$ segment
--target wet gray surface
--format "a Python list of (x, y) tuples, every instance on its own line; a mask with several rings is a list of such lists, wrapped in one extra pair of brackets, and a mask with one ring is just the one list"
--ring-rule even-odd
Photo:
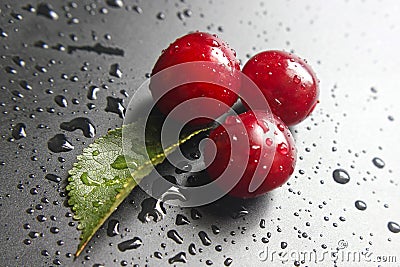
[[(400, 84), (398, 79), (400, 36), (399, 3), (395, 1), (335, 1), (320, 3), (313, 1), (186, 1), (51, 1), (52, 8), (35, 1), (2, 1), (0, 5), (0, 109), (1, 115), (0, 188), (1, 266), (133, 266), (188, 266), (227, 265), (232, 261), (231, 266), (282, 266), (281, 261), (290, 266), (400, 266), (400, 233), (399, 156)], [(119, 115), (105, 110), (108, 102), (127, 102), (137, 87), (145, 81), (162, 49), (178, 37), (194, 29), (218, 34), (234, 48), (243, 63), (256, 52), (267, 49), (282, 49), (294, 52), (308, 60), (319, 77), (321, 91), (320, 102), (311, 118), (292, 129), (296, 138), (299, 158), (296, 170), (289, 183), (261, 198), (245, 201), (226, 199), (195, 210), (165, 206), (166, 216), (158, 222), (142, 223), (138, 218), (146, 194), (136, 188), (99, 231), (79, 258), (74, 260), (79, 234), (66, 202), (67, 171), (85, 146), (93, 142), (91, 127), (70, 132), (59, 124), (78, 118), (88, 118), (96, 130), (95, 139), (123, 123)], [(48, 141), (57, 135), (62, 148), (67, 152), (50, 151)], [(182, 180), (191, 174), (176, 174), (165, 166), (165, 170)], [(199, 158), (190, 164), (202, 164)], [(118, 72), (113, 64), (117, 64), (122, 73)], [(336, 182), (347, 178), (347, 183)], [(296, 255), (300, 255), (300, 261), (295, 261)]]

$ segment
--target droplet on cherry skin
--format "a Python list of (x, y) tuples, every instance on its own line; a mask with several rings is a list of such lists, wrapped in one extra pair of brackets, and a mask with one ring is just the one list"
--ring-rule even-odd
[(287, 144), (285, 143), (280, 143), (277, 148), (278, 152), (282, 154), (282, 155), (286, 155), (287, 154), (289, 150)]
[(273, 144), (273, 140), (271, 138), (267, 138), (266, 141), (267, 146), (271, 146)]
[(294, 74), (293, 81), (295, 84), (299, 84), (301, 82), (301, 78), (297, 75), (295, 75)]

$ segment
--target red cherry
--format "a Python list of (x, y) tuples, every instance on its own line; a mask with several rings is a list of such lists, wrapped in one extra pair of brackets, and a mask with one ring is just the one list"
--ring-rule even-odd
[[(235, 52), (222, 40), (216, 36), (207, 33), (199, 32), (195, 32), (184, 36), (176, 40), (165, 49), (157, 61), (152, 71), (152, 76), (150, 84), (150, 88), (153, 98), (158, 101), (157, 106), (162, 113), (167, 115), (176, 107), (180, 104), (193, 99), (203, 97), (203, 99), (193, 104), (186, 105), (178, 112), (173, 112), (172, 115), (175, 120), (185, 122), (197, 117), (208, 117), (211, 119), (206, 119), (202, 118), (190, 121), (191, 125), (198, 125), (207, 123), (227, 112), (229, 107), (233, 105), (237, 100), (240, 83), (239, 79), (240, 69)], [(161, 72), (172, 66), (177, 68), (170, 68), (166, 73)], [(210, 98), (216, 101), (211, 101), (205, 98)], [(194, 63), (188, 64), (181, 65), (184, 63)], [(192, 81), (197, 79), (197, 83)], [(187, 84), (183, 84), (186, 80)]]
[[(214, 159), (213, 147), (211, 143), (207, 143), (205, 147), (204, 154), (207, 171), (212, 179), (224, 190), (229, 190), (229, 185), (221, 179), (217, 180), (227, 168), (233, 168), (232, 173), (243, 173), (239, 181), (229, 193), (231, 196), (243, 198), (255, 197), (263, 194), (280, 186), (286, 182), (294, 171), (296, 160), (296, 150), (294, 140), (287, 126), (276, 116), (272, 118), (263, 111), (249, 111), (238, 116), (231, 116), (226, 119), (224, 123), (215, 129), (210, 133), (210, 137), (214, 142), (216, 146), (216, 153)], [(261, 179), (262, 183), (253, 193), (249, 191), (249, 186), (252, 179)], [(261, 152), (271, 151), (271, 146), (275, 141), (275, 154), (271, 163), (271, 154)], [(247, 162), (244, 172), (234, 168), (244, 162)], [(239, 149), (240, 153), (232, 153), (231, 145)], [(274, 141), (266, 133), (274, 134)], [(265, 125), (271, 125), (269, 129)], [(267, 165), (271, 166), (270, 170)], [(231, 123), (235, 121), (238, 123)]]
[[(282, 119), (289, 127), (300, 122), (310, 115), (318, 102), (319, 91), (318, 80), (315, 74), (309, 65), (303, 60), (297, 56), (283, 51), (264, 51), (252, 57), (246, 64), (243, 69), (243, 73), (253, 80), (262, 92), (267, 100), (272, 112)], [(251, 96), (252, 92), (241, 92), (244, 99), (251, 101)], [(263, 107), (255, 106), (259, 109), (263, 109)]]

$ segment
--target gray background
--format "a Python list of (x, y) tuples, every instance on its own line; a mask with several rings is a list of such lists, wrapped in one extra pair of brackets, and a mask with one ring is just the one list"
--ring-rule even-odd
[[(23, 9), (28, 3), (37, 6), (37, 1), (1, 1), (0, 26), (2, 33), (0, 40), (0, 109), (1, 115), (0, 188), (1, 266), (45, 266), (56, 265), (73, 266), (101, 264), (107, 266), (133, 265), (146, 266), (169, 266), (168, 259), (181, 251), (186, 252), (188, 264), (176, 263), (177, 266), (222, 266), (226, 258), (233, 258), (232, 266), (282, 266), (279, 260), (260, 262), (259, 251), (294, 252), (316, 251), (320, 261), (325, 254), (324, 262), (303, 262), (302, 266), (335, 266), (329, 255), (344, 243), (348, 246), (338, 252), (371, 252), (370, 262), (336, 262), (337, 266), (400, 266), (400, 234), (391, 233), (386, 225), (391, 221), (400, 223), (400, 200), (398, 180), (400, 176), (399, 151), (399, 69), (400, 25), (398, 1), (125, 1), (123, 8), (113, 8), (104, 1), (65, 1), (51, 2), (60, 19), (54, 21)], [(107, 223), (98, 232), (82, 255), (74, 261), (71, 255), (77, 248), (79, 233), (68, 214), (71, 210), (66, 204), (65, 189), (67, 173), (76, 157), (93, 139), (84, 137), (80, 131), (66, 132), (59, 128), (60, 123), (79, 116), (89, 117), (97, 127), (97, 138), (123, 123), (117, 114), (105, 112), (107, 95), (129, 100), (119, 92), (125, 89), (130, 95), (146, 78), (162, 49), (178, 37), (194, 30), (216, 33), (234, 48), (243, 63), (252, 55), (265, 49), (282, 49), (294, 52), (309, 61), (320, 80), (320, 103), (311, 117), (292, 129), (297, 143), (299, 160), (294, 174), (288, 184), (258, 199), (242, 201), (223, 200), (206, 207), (199, 208), (202, 218), (194, 221), (190, 216), (191, 209), (166, 207), (166, 217), (158, 222), (141, 223), (137, 218), (144, 193), (136, 189), (110, 218), (120, 221), (120, 235), (107, 237)], [(71, 54), (50, 48), (60, 43), (65, 47), (97, 44), (124, 49), (124, 57), (77, 50)], [(47, 141), (57, 133), (65, 133), (75, 147), (74, 151), (58, 154), (48, 151)], [(144, 243), (138, 249), (120, 252), (117, 243), (139, 236)], [(334, 182), (332, 174), (336, 168), (344, 168), (352, 178), (344, 185)], [(18, 122), (26, 125), (26, 138), (12, 140), (12, 130)], [(101, 88), (95, 101), (87, 99), (87, 90), (92, 85), (107, 85), (108, 89)], [(119, 63), (123, 72), (121, 79), (110, 76), (109, 69), (112, 63)], [(176, 229), (183, 238), (183, 244), (178, 244), (167, 237), (167, 231)], [(191, 221), (190, 225), (176, 226), (175, 219), (177, 214), (185, 214)], [(378, 256), (397, 256), (397, 263), (374, 263)], [(203, 229), (213, 242), (210, 246), (204, 246), (197, 235)], [(55, 95), (64, 95), (68, 101), (68, 108), (59, 107), (54, 100)], [(63, 179), (60, 184), (44, 179), (47, 173), (57, 174)], [(381, 170), (371, 162), (374, 157), (380, 157), (386, 164)], [(248, 211), (247, 215), (234, 219), (232, 214), (243, 207)], [(12, 60), (15, 55), (25, 60), (26, 66), (21, 68)], [(367, 209), (362, 211), (355, 208), (357, 199), (367, 203)], [(34, 88), (28, 92), (18, 84), (24, 79)], [(197, 254), (192, 256), (187, 251), (190, 243), (196, 244)], [(37, 41), (47, 42), (49, 49), (35, 47)], [(220, 234), (212, 234), (211, 225), (219, 226)], [(79, 18), (79, 24), (67, 24), (71, 18)], [(191, 16), (179, 16), (187, 9), (192, 12)], [(271, 232), (268, 244), (260, 241)], [(142, 9), (142, 15), (131, 8), (136, 5)], [(259, 227), (261, 218), (266, 221), (266, 228)], [(40, 222), (37, 215), (44, 215), (48, 220)], [(162, 260), (153, 256), (156, 251), (161, 252)], [(89, 110), (86, 103), (94, 103), (96, 108)], [(82, 71), (83, 62), (88, 62), (87, 71)], [(51, 227), (58, 227), (59, 233), (51, 233)], [(107, 8), (108, 14), (101, 14), (100, 8)], [(7, 67), (11, 67), (18, 72), (12, 75)], [(287, 248), (281, 249), (281, 242), (287, 242)], [(216, 245), (222, 245), (222, 252), (215, 249)], [(46, 67), (47, 72), (43, 73), (38, 66)], [(79, 77), (77, 82), (69, 80), (74, 76)], [(160, 11), (166, 19), (158, 19)], [(29, 224), (31, 229), (24, 229), (24, 224)], [(76, 97), (80, 104), (71, 103)], [(30, 207), (35, 211), (31, 214), (27, 212)], [(286, 265), (294, 266), (293, 260)], [(62, 79), (64, 73), (69, 79)]]

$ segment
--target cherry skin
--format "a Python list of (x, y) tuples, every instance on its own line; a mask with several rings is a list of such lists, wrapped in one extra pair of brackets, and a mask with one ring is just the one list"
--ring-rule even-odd
[[(226, 43), (215, 35), (202, 32), (195, 32), (186, 35), (176, 40), (167, 47), (158, 59), (152, 71), (152, 77), (150, 83), (150, 89), (154, 100), (158, 100), (156, 104), (158, 108), (164, 115), (168, 115), (172, 110), (180, 104), (193, 99), (203, 97), (203, 99), (197, 103), (184, 106), (179, 112), (174, 112), (170, 114), (175, 120), (185, 123), (189, 120), (192, 125), (199, 125), (207, 123), (217, 118), (226, 112), (238, 99), (238, 92), (240, 85), (240, 67), (234, 50), (230, 48)], [(162, 71), (170, 67), (181, 67), (183, 63), (195, 63), (199, 63), (193, 65), (185, 64), (185, 67), (167, 74), (159, 78), (156, 74), (162, 74)], [(177, 84), (176, 81), (185, 79), (185, 77), (197, 79), (197, 83), (188, 81), (186, 84)], [(211, 63), (215, 65), (202, 65), (202, 62)], [(209, 101), (205, 98), (210, 98), (217, 101)], [(201, 117), (191, 121), (194, 117)]]
[[(216, 181), (218, 186), (223, 190), (227, 190), (227, 185), (218, 180), (222, 173), (229, 167), (233, 168), (242, 162), (247, 162), (244, 172), (239, 181), (228, 194), (232, 196), (242, 198), (252, 198), (261, 195), (278, 187), (285, 183), (289, 178), (294, 170), (296, 162), (296, 150), (294, 140), (290, 131), (286, 125), (277, 117), (273, 115), (272, 127), (265, 128), (266, 123), (271, 121), (271, 117), (266, 115), (265, 111), (249, 111), (237, 116), (227, 117), (224, 123), (211, 131), (209, 138), (214, 142), (216, 149), (215, 158), (214, 156), (211, 142), (206, 143), (204, 154), (207, 171), (211, 179)], [(268, 146), (271, 146), (275, 141), (275, 154), (270, 169), (263, 167), (271, 163), (271, 155), (267, 153), (263, 155), (260, 153), (268, 151)], [(255, 178), (263, 180), (261, 184), (254, 192), (249, 192), (250, 181)], [(273, 130), (274, 136), (274, 141), (270, 138), (266, 137), (265, 133)], [(238, 147), (241, 153), (232, 153), (231, 145)], [(239, 123), (233, 124), (230, 122), (234, 119)], [(232, 173), (238, 173), (241, 171), (234, 169)], [(245, 129), (243, 132), (243, 125)]]
[[(319, 92), (318, 80), (314, 72), (306, 62), (297, 56), (286, 52), (270, 50), (262, 52), (252, 57), (244, 66), (243, 71), (259, 88), (265, 97), (273, 113), (280, 117), (285, 124), (289, 126), (295, 125), (302, 121), (311, 114), (318, 102)], [(252, 92), (242, 92), (244, 99), (252, 100), (251, 97)], [(264, 108), (256, 106), (259, 109)]]

